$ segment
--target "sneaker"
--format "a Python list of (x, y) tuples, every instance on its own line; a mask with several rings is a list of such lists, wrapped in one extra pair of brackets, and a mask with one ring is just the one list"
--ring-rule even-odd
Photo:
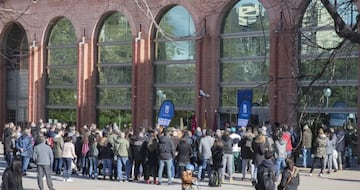
[(323, 177), (323, 173), (319, 173), (320, 178), (322, 175)]
[(68, 181), (66, 182), (72, 182), (74, 181), (70, 178), (66, 180)]
[(146, 180), (145, 183), (147, 184), (151, 184), (151, 181), (150, 180)]
[(231, 179), (230, 177), (229, 182), (232, 183), (234, 182), (232, 177)]
[(312, 173), (309, 173), (308, 176), (312, 176)]
[(63, 180), (64, 182), (67, 181), (64, 177)]

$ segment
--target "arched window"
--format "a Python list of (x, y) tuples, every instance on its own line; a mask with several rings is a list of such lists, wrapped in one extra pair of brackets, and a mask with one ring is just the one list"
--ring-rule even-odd
[(241, 0), (231, 8), (223, 21), (221, 39), (220, 79), (220, 107), (219, 111), (221, 124), (228, 121), (236, 123), (237, 109), (237, 91), (240, 89), (253, 89), (253, 103), (254, 101), (253, 113), (258, 115), (259, 119), (265, 121), (269, 119), (267, 108), (269, 103), (268, 98), (268, 87), (267, 85), (269, 69), (269, 20), (265, 10), (259, 2), (255, 0)]
[(98, 52), (97, 68), (98, 74), (97, 87), (97, 108), (98, 122), (101, 128), (106, 124), (116, 122), (122, 127), (130, 123), (131, 121), (131, 107), (132, 91), (131, 87), (132, 77), (132, 59), (133, 45), (130, 26), (127, 19), (120, 13), (116, 12), (111, 14), (104, 20), (98, 38), (98, 44), (97, 42)]
[[(342, 126), (347, 118), (352, 113), (356, 113), (356, 109), (358, 105), (357, 99), (358, 79), (358, 45), (355, 45), (338, 37), (334, 29), (334, 22), (320, 1), (316, 0), (311, 2), (307, 8), (303, 19), (301, 31), (301, 55), (299, 89), (299, 111), (302, 112), (306, 106), (306, 112), (311, 113), (318, 118), (319, 114), (325, 119), (326, 123), (335, 126)], [(357, 12), (355, 5), (345, 4), (341, 1), (337, 1), (338, 7), (338, 11), (346, 23), (350, 25), (355, 24), (356, 20)], [(345, 43), (340, 47), (339, 45)]]
[(3, 68), (6, 69), (6, 105), (5, 103), (7, 116), (6, 117), (6, 122), (12, 122), (16, 123), (21, 122), (28, 122), (28, 80), (29, 74), (28, 67), (28, 57), (29, 55), (28, 42), (25, 31), (22, 26), (18, 23), (12, 23), (8, 25), (8, 26), (4, 34), (4, 39), (2, 43), (1, 54), (2, 54)]
[(46, 86), (47, 96), (46, 113), (48, 119), (55, 119), (62, 122), (76, 122), (77, 110), (76, 111), (77, 103), (77, 79), (78, 75), (77, 68), (78, 55), (77, 40), (74, 28), (71, 22), (67, 18), (62, 18), (56, 22), (54, 26), (52, 27), (47, 46), (47, 63), (46, 67), (47, 71), (47, 82)]
[(173, 102), (176, 108), (176, 117), (171, 124), (179, 124), (179, 117), (187, 118), (194, 109), (195, 87), (195, 29), (192, 17), (184, 7), (180, 6), (175, 6), (166, 12), (166, 14), (161, 18), (159, 26), (161, 30), (157, 30), (154, 42), (155, 51), (154, 52), (154, 96), (156, 99), (154, 102), (154, 108), (158, 110), (162, 102), (167, 99)]

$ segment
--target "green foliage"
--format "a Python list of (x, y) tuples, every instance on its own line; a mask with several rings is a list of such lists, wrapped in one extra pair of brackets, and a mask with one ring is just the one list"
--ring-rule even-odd
[(71, 45), (76, 44), (77, 40), (74, 28), (72, 24), (68, 19), (64, 18), (63, 18), (59, 20), (58, 20), (53, 28), (52, 28), (49, 40), (48, 46)]
[(48, 117), (49, 119), (58, 120), (58, 122), (63, 123), (65, 123), (64, 122), (69, 124), (74, 123), (72, 124), (76, 123), (76, 118), (77, 113), (75, 109), (51, 109), (47, 110)]
[[(76, 97), (77, 93), (76, 86), (77, 88), (77, 74), (78, 76), (77, 67), (77, 40), (74, 28), (71, 22), (65, 18), (61, 18), (52, 29), (49, 39), (48, 46), (48, 55), (47, 70), (48, 74), (47, 95), (48, 96), (47, 103), (48, 105), (65, 106), (72, 106), (76, 107), (77, 99)], [(48, 118), (58, 119), (60, 121), (76, 121), (76, 111), (65, 109), (54, 109), (56, 110), (47, 109)]]
[(120, 88), (98, 88), (99, 94), (98, 104), (104, 106), (102, 105), (113, 106), (131, 106), (131, 88), (122, 88), (118, 87)]
[(102, 128), (108, 124), (111, 123), (117, 123), (117, 124), (120, 128), (120, 129), (124, 130), (124, 126), (126, 125), (127, 127), (130, 126), (131, 122), (131, 111), (127, 110), (110, 110), (100, 109), (99, 111), (98, 109), (99, 121), (99, 127)]

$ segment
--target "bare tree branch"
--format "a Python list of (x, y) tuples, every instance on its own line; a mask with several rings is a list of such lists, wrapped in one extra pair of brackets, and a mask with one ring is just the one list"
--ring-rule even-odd
[(334, 21), (335, 25), (335, 30), (339, 37), (345, 38), (346, 39), (354, 43), (360, 44), (360, 33), (357, 32), (357, 30), (359, 26), (359, 17), (357, 17), (356, 22), (356, 23), (353, 27), (349, 27), (345, 22), (338, 12), (337, 7), (332, 4), (331, 4), (329, 0), (321, 0), (322, 3)]

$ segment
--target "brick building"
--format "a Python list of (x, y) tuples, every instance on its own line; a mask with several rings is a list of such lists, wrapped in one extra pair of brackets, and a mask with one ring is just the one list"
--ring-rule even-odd
[[(236, 92), (240, 89), (253, 89), (253, 105), (252, 111), (256, 117), (255, 122), (286, 123), (296, 127), (301, 123), (318, 120), (332, 126), (349, 125), (358, 126), (357, 117), (359, 111), (359, 66), (357, 46), (349, 43), (336, 50), (330, 50), (341, 42), (334, 31), (333, 22), (319, 1), (298, 0), (280, 4), (277, 0), (114, 0), (27, 0), (19, 1), (1, 0), (0, 5), (1, 9), (0, 28), (1, 63), (0, 72), (0, 125), (12, 121), (71, 121), (79, 126), (92, 123), (103, 125), (108, 122), (116, 122), (122, 127), (131, 124), (134, 128), (154, 126), (161, 102), (166, 99), (172, 100), (175, 105), (176, 115), (172, 125), (188, 124), (194, 112), (199, 126), (221, 128), (225, 122), (235, 123), (238, 111), (236, 104)], [(352, 25), (357, 13), (355, 4), (342, 15), (347, 24)], [(200, 89), (208, 95), (199, 96)]]

